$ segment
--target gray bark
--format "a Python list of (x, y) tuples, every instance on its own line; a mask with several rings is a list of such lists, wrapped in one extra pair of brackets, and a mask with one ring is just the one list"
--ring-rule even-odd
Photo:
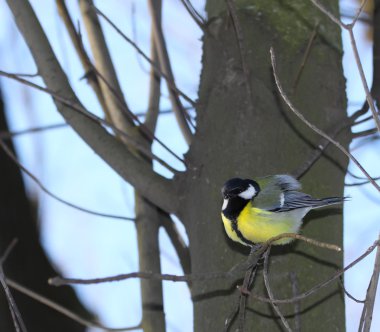
[[(245, 79), (232, 22), (228, 16), (223, 2), (210, 0), (207, 6), (208, 16), (214, 20), (204, 38), (203, 62), (197, 123), (197, 131), (185, 161), (191, 166), (183, 180), (181, 210), (179, 214), (189, 233), (193, 273), (199, 273), (228, 270), (247, 256), (247, 249), (230, 241), (225, 235), (219, 215), (221, 203), (220, 188), (226, 179), (237, 176), (251, 178), (270, 174), (289, 173), (298, 168), (319, 138), (289, 112), (278, 95), (271, 70), (269, 49), (272, 45), (276, 51), (279, 72), (282, 82), (295, 104), (311, 122), (323, 129), (328, 130), (346, 119), (345, 83), (341, 64), (342, 53), (339, 29), (308, 2), (300, 1), (238, 1), (238, 15), (243, 34), (243, 42), (246, 52), (244, 56), (249, 66), (252, 101), (247, 98)], [(342, 263), (342, 255), (298, 242), (291, 245), (274, 248), (270, 260), (270, 284), (276, 298), (292, 297), (291, 273), (295, 273), (298, 281), (298, 290), (304, 291), (329, 277)], [(193, 282), (194, 322), (196, 331), (222, 331), (225, 319), (235, 310), (238, 293), (235, 282), (217, 281)], [(345, 328), (343, 295), (337, 283), (302, 301), (298, 317), (303, 331), (341, 331)], [(317, 197), (343, 195), (344, 178), (347, 162), (338, 151), (331, 148), (306, 175), (302, 180), (304, 191)], [(342, 245), (342, 216), (339, 208), (310, 213), (305, 222), (302, 234), (323, 241)], [(282, 331), (281, 322), (274, 314), (270, 306), (250, 299), (246, 322), (246, 331)], [(319, 19), (319, 32), (314, 43), (296, 92), (292, 93), (291, 89), (314, 26)], [(294, 328), (295, 304), (279, 306), (281, 310)], [(254, 286), (254, 293), (266, 295), (259, 274)], [(329, 4), (334, 13), (338, 13), (338, 1)], [(347, 144), (347, 133), (338, 139)]]

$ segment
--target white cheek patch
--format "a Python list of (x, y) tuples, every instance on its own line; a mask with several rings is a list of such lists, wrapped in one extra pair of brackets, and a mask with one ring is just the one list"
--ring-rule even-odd
[(228, 199), (224, 199), (223, 201), (222, 210), (225, 210), (227, 208), (229, 200)]
[(249, 187), (244, 191), (237, 195), (240, 197), (244, 199), (249, 200), (253, 198), (256, 194), (256, 192), (255, 188), (251, 185), (249, 185)]
[(284, 193), (281, 193), (280, 196), (280, 207), (283, 207), (285, 202), (285, 197)]

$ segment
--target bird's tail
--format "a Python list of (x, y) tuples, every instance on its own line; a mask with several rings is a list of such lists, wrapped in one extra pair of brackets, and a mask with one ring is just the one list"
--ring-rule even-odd
[(318, 199), (313, 199), (311, 203), (311, 206), (313, 209), (337, 204), (341, 204), (345, 201), (346, 201), (351, 197), (326, 197), (328, 198)]

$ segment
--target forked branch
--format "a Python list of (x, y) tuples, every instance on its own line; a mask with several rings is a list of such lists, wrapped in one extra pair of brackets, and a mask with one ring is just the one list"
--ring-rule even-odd
[[(152, 170), (149, 164), (133, 155), (130, 151), (97, 123), (84, 115), (75, 111), (60, 101), (54, 100), (58, 110), (65, 119), (85, 142), (110, 166), (124, 179), (137, 189), (145, 197), (167, 212), (175, 213), (177, 209), (174, 183), (160, 176)], [(83, 107), (72, 89), (66, 77), (30, 4), (25, 0), (6, 0), (15, 18), (17, 25), (30, 49), (40, 74), (49, 89), (82, 108)]]

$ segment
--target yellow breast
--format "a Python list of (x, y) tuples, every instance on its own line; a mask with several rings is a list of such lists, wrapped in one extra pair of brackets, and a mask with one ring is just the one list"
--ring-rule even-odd
[[(244, 238), (254, 243), (261, 243), (266, 241), (275, 236), (285, 233), (298, 233), (301, 223), (301, 219), (291, 213), (283, 212), (279, 213), (262, 210), (253, 207), (249, 202), (246, 207), (241, 212), (237, 218), (237, 226)], [(229, 220), (222, 214), (223, 223), (228, 236), (233, 240), (240, 243), (245, 244), (238, 236), (232, 228), (230, 220)], [(291, 242), (293, 239), (285, 238), (275, 242), (274, 244), (285, 244)]]

